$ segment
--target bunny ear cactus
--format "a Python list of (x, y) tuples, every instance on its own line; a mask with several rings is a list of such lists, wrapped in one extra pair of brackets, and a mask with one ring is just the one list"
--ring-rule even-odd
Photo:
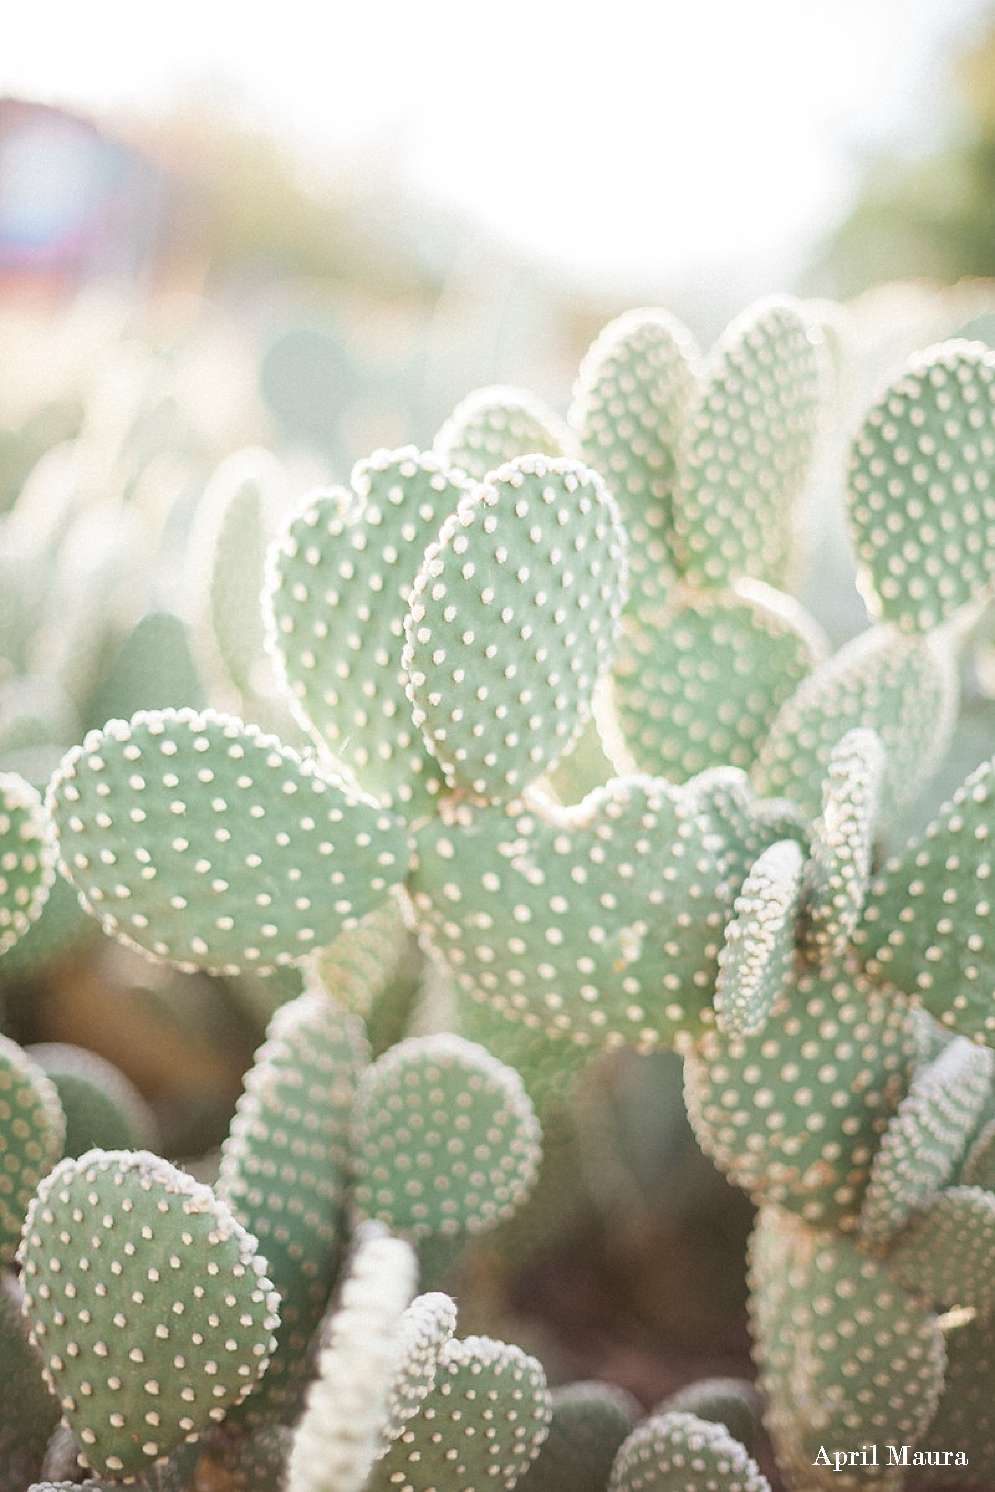
[(65, 1138), (66, 1120), (55, 1086), (36, 1062), (14, 1041), (0, 1034), (0, 1164), (2, 1168), (0, 1187), (0, 1266), (9, 1265), (14, 1259), (27, 1211), (39, 1184), (61, 1157)]
[(460, 403), (442, 426), (433, 443), (433, 451), (447, 467), (459, 469), (472, 479), (481, 480), (497, 468), (518, 457), (536, 454), (558, 456), (571, 454), (574, 441), (571, 431), (552, 411), (526, 390), (496, 385), (476, 391)]
[(770, 1492), (769, 1483), (742, 1444), (735, 1440), (722, 1425), (678, 1409), (650, 1416), (636, 1428), (619, 1449), (608, 1486), (608, 1492)]
[(54, 858), (47, 841), (46, 821), (39, 792), (17, 773), (0, 773), (0, 955), (12, 947), (42, 912), (55, 878)]

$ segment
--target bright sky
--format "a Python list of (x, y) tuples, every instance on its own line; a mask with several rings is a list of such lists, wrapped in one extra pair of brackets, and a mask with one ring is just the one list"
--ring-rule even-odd
[(125, 0), (52, 0), (45, 4), (12, 6), (4, 19), (0, 91), (95, 110), (108, 106), (155, 107), (195, 85), (303, 144), (352, 149), (378, 138), (415, 187), (472, 209), (505, 236), (546, 257), (566, 259), (582, 272), (675, 272), (690, 263), (766, 255), (787, 265), (842, 208), (854, 181), (854, 149), (885, 140), (912, 147), (942, 115), (945, 50), (995, 11), (992, 0), (581, 0), (504, 0), (486, 7), (468, 0), (286, 0), (262, 8), (244, 0), (176, 0), (158, 9)]

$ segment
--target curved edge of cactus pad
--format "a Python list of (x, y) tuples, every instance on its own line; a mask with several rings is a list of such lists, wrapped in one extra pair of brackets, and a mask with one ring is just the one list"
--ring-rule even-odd
[(184, 710), (140, 711), (130, 721), (112, 720), (67, 753), (50, 784), (46, 802), (58, 843), (59, 868), (77, 891), (82, 905), (116, 938), (183, 969), (232, 974), (248, 969), (261, 972), (296, 962), (357, 923), (405, 879), (409, 860), (408, 838), (402, 822), (372, 798), (252, 725), (219, 712)]

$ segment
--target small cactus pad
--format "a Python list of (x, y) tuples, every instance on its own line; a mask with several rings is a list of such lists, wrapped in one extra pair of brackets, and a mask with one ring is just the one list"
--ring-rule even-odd
[(463, 498), (427, 551), (412, 590), (403, 657), (414, 716), (451, 787), (494, 798), (509, 797), (554, 764), (574, 743), (590, 713), (594, 688), (613, 660), (615, 635), (625, 592), (624, 538), (615, 503), (601, 478), (578, 462), (532, 455), (502, 466)]
[(253, 1240), (209, 1189), (150, 1152), (95, 1151), (61, 1162), (40, 1185), (27, 1215), (19, 1254), (32, 1335), (45, 1358), (45, 1371), (89, 1465), (100, 1474), (136, 1474), (220, 1418), (249, 1391), (266, 1366), (279, 1304)]
[(273, 737), (215, 711), (141, 711), (129, 722), (113, 721), (68, 753), (49, 787), (48, 804), (58, 835), (62, 869), (106, 931), (180, 967), (232, 974), (292, 963), (355, 924), (405, 877), (408, 859), (406, 836), (398, 821), (372, 799), (324, 773)]
[(55, 1086), (42, 1069), (20, 1046), (0, 1034), (0, 1266), (11, 1264), (17, 1248), (27, 1210), (38, 1184), (61, 1157), (65, 1131), (65, 1118)]
[(908, 632), (926, 633), (966, 605), (989, 594), (995, 577), (995, 354), (984, 343), (953, 340), (919, 355), (868, 411), (852, 445), (848, 478), (850, 523), (858, 562), (858, 581), (871, 614)]
[(754, 1456), (761, 1441), (763, 1402), (755, 1383), (747, 1379), (724, 1377), (696, 1379), (669, 1395), (654, 1408), (653, 1414), (677, 1411), (693, 1414), (699, 1418), (720, 1424)]
[(71, 1044), (54, 1042), (34, 1045), (25, 1050), (52, 1081), (67, 1122), (62, 1155), (78, 1156), (91, 1148), (116, 1149), (156, 1149), (159, 1133), (155, 1112), (135, 1085), (113, 1064), (94, 1052)]
[(685, 1062), (685, 1091), (690, 1119), (700, 1145), (726, 1174), (758, 1201), (773, 1201), (799, 1214), (814, 1225), (853, 1228), (880, 1135), (908, 1089), (916, 1046), (915, 1026), (904, 1003), (854, 971), (828, 980), (808, 968), (795, 975), (795, 984), (773, 1009), (760, 1035), (727, 1037), (707, 1031)]
[(634, 611), (659, 601), (675, 575), (672, 551), (673, 503), (677, 444), (686, 409), (695, 388), (698, 351), (691, 332), (666, 310), (652, 308), (629, 311), (606, 326), (583, 358), (568, 419), (579, 434), (583, 459), (603, 474), (615, 494), (631, 544), (630, 556)]
[(751, 776), (761, 796), (789, 795), (814, 819), (821, 813), (824, 782), (833, 752), (842, 737), (857, 726), (873, 730), (880, 736), (886, 755), (879, 806), (879, 824), (882, 829), (895, 823), (917, 798), (947, 746), (956, 714), (958, 680), (955, 662), (935, 640), (907, 637), (884, 623), (858, 635), (818, 667), (798, 687), (781, 708), (761, 749)]
[(769, 1484), (743, 1445), (734, 1439), (723, 1425), (686, 1412), (675, 1410), (650, 1416), (635, 1429), (619, 1449), (608, 1486), (610, 1492), (769, 1492)]
[(456, 1305), (451, 1297), (441, 1292), (429, 1292), (415, 1298), (404, 1312), (400, 1322), (395, 1376), (388, 1395), (380, 1454), (384, 1454), (392, 1441), (399, 1435), (435, 1383), (439, 1358), (444, 1346), (453, 1338), (457, 1318)]
[(316, 952), (308, 967), (309, 983), (315, 984), (339, 1004), (365, 1021), (378, 997), (389, 983), (408, 947), (408, 934), (398, 902), (391, 897), (365, 916), (354, 929), (342, 932), (330, 943)]
[(472, 479), (481, 480), (498, 467), (520, 456), (539, 454), (553, 456), (568, 455), (573, 442), (572, 433), (557, 415), (527, 390), (504, 386), (494, 386), (477, 390), (462, 401), (444, 423), (433, 441), (433, 453), (449, 468), (457, 468)]
[(960, 1186), (947, 1189), (934, 1199), (926, 1211), (912, 1222), (891, 1248), (886, 1264), (896, 1280), (915, 1295), (927, 1297), (943, 1307), (967, 1307), (987, 1316), (995, 1305), (995, 1195), (981, 1188)]
[(399, 1042), (367, 1069), (360, 1080), (354, 1122), (354, 1199), (359, 1211), (415, 1239), (482, 1231), (511, 1215), (530, 1192), (536, 1180), (541, 1151), (539, 1127), (519, 1075), (478, 1046), (452, 1034), (444, 1033)]
[(427, 755), (420, 733), (412, 726), (401, 662), (403, 627), (411, 585), (425, 550), (465, 490), (466, 478), (445, 468), (437, 458), (406, 448), (396, 452), (381, 452), (354, 468), (352, 493), (341, 489), (315, 494), (293, 520), (272, 553), (266, 596), (270, 644), (300, 720), (346, 763), (364, 787), (388, 803), (403, 804), (409, 812), (424, 811), (441, 786), (441, 771)]
[(481, 1336), (449, 1341), (441, 1351), (435, 1385), (372, 1473), (367, 1492), (431, 1492), (444, 1488), (459, 1488), (461, 1492), (509, 1492), (538, 1453), (547, 1433), (550, 1417), (549, 1395), (540, 1363), (517, 1347)]
[(993, 872), (993, 827), (995, 823), (995, 762), (994, 758), (977, 767), (922, 834), (888, 862), (872, 887), (855, 940), (867, 966), (918, 998), (942, 1024), (995, 1046), (995, 943), (991, 931), (995, 894), (988, 884)]
[(27, 930), (43, 909), (55, 876), (53, 856), (46, 840), (46, 822), (39, 792), (18, 774), (3, 771), (0, 775), (0, 954), (6, 952)]
[(886, 1244), (905, 1224), (914, 1213), (928, 1204), (950, 1179), (962, 1157), (968, 1140), (991, 1095), (995, 1053), (962, 1037), (954, 1039), (932, 1062), (915, 1072), (909, 1091), (886, 1129), (873, 1162), (860, 1218), (859, 1233), (864, 1242)]
[(398, 1357), (402, 1317), (415, 1291), (418, 1264), (410, 1244), (373, 1227), (362, 1232), (330, 1323), (328, 1342), (319, 1355), (317, 1375), (309, 1390), (305, 1413), (297, 1429), (288, 1463), (286, 1492), (361, 1492), (379, 1448)]
[(642, 1413), (639, 1403), (624, 1390), (610, 1383), (593, 1381), (572, 1383), (550, 1391), (551, 1417), (548, 1434), (537, 1457), (516, 1484), (517, 1492), (561, 1492), (566, 1487), (572, 1492), (605, 1492), (616, 1454)]
[(860, 917), (869, 883), (881, 780), (885, 766), (884, 746), (876, 732), (857, 728), (843, 737), (830, 755), (823, 795), (822, 813), (813, 827), (811, 855), (805, 870), (805, 914), (802, 940), (807, 953), (828, 969), (844, 956)]
[(648, 1051), (700, 1030), (710, 1013), (718, 950), (732, 902), (723, 840), (694, 802), (660, 778), (615, 779), (569, 810), (547, 803), (455, 806), (452, 823), (440, 819), (421, 830), (410, 888), (419, 920), (467, 995), (488, 1001), (511, 1017), (593, 1048), (630, 1043)]
[(773, 298), (753, 306), (732, 323), (709, 356), (703, 380), (689, 408), (680, 443), (674, 517), (680, 568), (690, 584), (722, 590), (744, 575), (781, 587), (786, 582), (791, 556), (795, 504), (807, 480), (822, 417), (825, 363), (820, 335), (798, 302)]
[(270, 1022), (265, 1042), (256, 1055), (223, 1148), (216, 1192), (257, 1240), (266, 1258), (269, 1276), (281, 1297), (277, 1342), (266, 1376), (244, 1406), (241, 1417), (254, 1424), (267, 1417), (284, 1418), (307, 1368), (307, 1346), (325, 1311), (339, 1258), (344, 1222), (350, 1120), (359, 1071), (367, 1057), (360, 1023), (323, 994), (308, 992), (278, 1008)]
[(761, 1387), (767, 1398), (766, 1422), (782, 1472), (791, 1485), (808, 1488), (880, 1489), (897, 1487), (898, 1477), (883, 1464), (840, 1469), (815, 1463), (821, 1446), (857, 1450), (875, 1443), (915, 1444), (934, 1414), (942, 1388), (945, 1354), (939, 1321), (919, 1292), (910, 1295), (890, 1276), (885, 1263), (858, 1249), (852, 1241), (838, 1233), (814, 1230), (775, 1207), (762, 1208), (751, 1242), (752, 1326)]
[(612, 701), (625, 747), (638, 769), (681, 782), (709, 767), (726, 763), (742, 768), (750, 767), (782, 704), (827, 652), (819, 630), (796, 602), (758, 581), (740, 581), (732, 590), (719, 592), (679, 587), (645, 626), (631, 619), (624, 624), (613, 676)]
[(796, 927), (800, 908), (803, 853), (796, 840), (778, 841), (763, 852), (754, 863), (734, 905), (734, 916), (727, 926), (725, 942), (719, 953), (719, 967), (714, 999), (719, 1029), (729, 1035), (751, 1036), (762, 1030), (774, 1005), (785, 993), (795, 960)]

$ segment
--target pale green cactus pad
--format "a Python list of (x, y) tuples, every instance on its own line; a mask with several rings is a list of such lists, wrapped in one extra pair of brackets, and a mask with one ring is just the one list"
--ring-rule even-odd
[(454, 1336), (457, 1317), (456, 1305), (451, 1297), (441, 1292), (429, 1292), (415, 1298), (400, 1319), (394, 1379), (388, 1392), (380, 1453), (384, 1454), (434, 1386), (440, 1354), (445, 1346)]
[(724, 1426), (689, 1413), (675, 1410), (653, 1415), (642, 1422), (623, 1443), (616, 1457), (608, 1487), (610, 1492), (769, 1492), (769, 1483), (742, 1444), (735, 1440)]
[(725, 941), (719, 953), (714, 1003), (719, 1030), (728, 1035), (751, 1036), (762, 1030), (773, 1007), (787, 991), (796, 955), (796, 928), (801, 905), (803, 861), (803, 851), (795, 839), (778, 841), (763, 852), (754, 863), (734, 904), (734, 915), (727, 927)]
[(676, 474), (676, 449), (687, 407), (696, 386), (698, 352), (692, 333), (666, 310), (649, 308), (629, 311), (605, 327), (582, 361), (569, 415), (570, 424), (578, 431), (583, 458), (605, 476), (617, 499), (629, 540), (634, 612), (641, 614), (643, 606), (657, 604), (677, 574), (673, 554), (673, 491)]
[(853, 970), (828, 979), (806, 968), (773, 1009), (761, 1033), (751, 1037), (725, 1037), (713, 1030), (705, 1033), (685, 1062), (685, 1095), (691, 1122), (701, 1147), (731, 1179), (758, 1202), (776, 1202), (816, 1225), (853, 1229), (880, 1136), (908, 1089), (917, 1045), (911, 1013), (901, 999)]
[(811, 854), (805, 868), (805, 913), (801, 938), (807, 954), (828, 970), (846, 954), (862, 911), (870, 879), (881, 782), (885, 767), (885, 748), (876, 732), (858, 728), (845, 735), (830, 755), (823, 794), (822, 813), (813, 825)]
[(965, 1038), (956, 1038), (930, 1063), (916, 1070), (909, 1090), (887, 1128), (875, 1155), (860, 1217), (859, 1232), (862, 1239), (871, 1244), (886, 1244), (908, 1221), (914, 1213), (927, 1205), (955, 1174), (968, 1141), (991, 1096), (995, 1057), (990, 1049), (974, 1045)]
[(403, 658), (415, 720), (452, 787), (490, 798), (507, 798), (554, 765), (576, 740), (590, 714), (593, 691), (613, 659), (615, 634), (625, 594), (625, 541), (616, 505), (602, 479), (589, 468), (564, 458), (527, 456), (501, 467), (464, 497), (427, 550), (412, 589)]
[(435, 1489), (457, 1487), (463, 1492), (509, 1492), (538, 1453), (547, 1434), (550, 1417), (549, 1396), (541, 1364), (518, 1347), (482, 1336), (451, 1340), (441, 1349), (435, 1385), (376, 1467), (367, 1485), (368, 1492), (431, 1492)]
[(594, 1048), (629, 1043), (648, 1051), (699, 1031), (710, 1018), (718, 950), (733, 901), (726, 842), (692, 796), (662, 779), (615, 779), (570, 810), (539, 802), (454, 807), (451, 823), (440, 818), (420, 831), (410, 889), (421, 923), (467, 995), (485, 1000), (511, 1017)]
[(0, 1266), (9, 1265), (14, 1258), (29, 1205), (40, 1182), (61, 1157), (65, 1133), (65, 1118), (55, 1086), (42, 1069), (20, 1046), (7, 1037), (0, 1035), (0, 1163), (3, 1179), (0, 1189)]
[(27, 930), (43, 909), (55, 876), (54, 859), (46, 838), (46, 821), (40, 795), (32, 785), (15, 773), (0, 773), (0, 954), (6, 952)]
[(645, 625), (630, 618), (623, 627), (613, 675), (612, 702), (625, 749), (639, 771), (658, 773), (680, 782), (713, 765), (728, 764), (742, 768), (750, 767), (781, 706), (825, 655), (828, 647), (817, 626), (792, 599), (761, 582), (743, 580), (727, 591), (703, 591), (680, 585)]
[(339, 1004), (365, 1021), (375, 1002), (390, 980), (408, 946), (403, 916), (397, 900), (390, 898), (365, 916), (354, 929), (342, 932), (330, 943), (318, 951), (308, 963), (308, 984), (318, 987)]
[(411, 586), (426, 547), (463, 494), (468, 480), (445, 467), (436, 457), (407, 448), (394, 452), (381, 452), (355, 467), (352, 493), (342, 489), (316, 493), (294, 518), (272, 553), (266, 595), (269, 643), (300, 721), (349, 767), (363, 787), (388, 803), (404, 804), (409, 814), (427, 810), (442, 784), (442, 774), (412, 722), (401, 663), (404, 624)]
[(62, 870), (108, 933), (185, 969), (203, 968), (216, 972), (262, 971), (294, 962), (360, 921), (407, 873), (407, 839), (401, 824), (373, 799), (325, 773), (274, 738), (219, 712), (168, 711), (139, 712), (130, 723), (112, 721), (69, 753), (50, 784), (47, 803), (58, 835)]
[(257, 1052), (222, 1151), (216, 1192), (257, 1240), (266, 1260), (270, 1279), (280, 1295), (280, 1325), (267, 1374), (239, 1412), (248, 1424), (289, 1417), (306, 1374), (308, 1345), (328, 1303), (344, 1238), (350, 1120), (359, 1072), (367, 1057), (361, 1023), (322, 993), (308, 992), (280, 1007), (270, 1021), (263, 1046)]
[(920, 837), (913, 839), (902, 853), (889, 860), (871, 890), (855, 940), (867, 966), (918, 998), (943, 1025), (995, 1045), (995, 946), (991, 934), (993, 894), (989, 884), (993, 868), (992, 829), (995, 818), (995, 759), (983, 763), (970, 775)]
[(624, 1390), (608, 1382), (591, 1381), (573, 1383), (550, 1389), (551, 1417), (548, 1434), (537, 1457), (516, 1483), (517, 1492), (561, 1492), (566, 1487), (572, 1492), (605, 1492), (617, 1452), (643, 1414), (639, 1402)]
[(40, 1185), (29, 1210), (18, 1255), (32, 1334), (45, 1359), (45, 1372), (90, 1466), (100, 1474), (127, 1476), (139, 1472), (218, 1420), (249, 1391), (265, 1368), (274, 1343), (278, 1301), (254, 1241), (210, 1190), (152, 1153), (96, 1151), (60, 1163)]
[(949, 742), (956, 715), (959, 679), (954, 659), (935, 638), (906, 637), (891, 625), (885, 624), (864, 631), (816, 668), (798, 687), (781, 708), (761, 749), (751, 777), (762, 797), (784, 795), (796, 800), (813, 820), (821, 813), (824, 783), (833, 751), (843, 736), (856, 727), (875, 730), (885, 747), (886, 761), (880, 792), (878, 823), (881, 830), (894, 826), (917, 800)]
[(810, 824), (799, 807), (786, 798), (762, 799), (757, 796), (746, 773), (740, 768), (720, 766), (706, 769), (687, 782), (679, 795), (690, 811), (699, 816), (716, 846), (721, 846), (721, 860), (725, 881), (721, 895), (731, 903), (753, 863), (763, 851), (781, 839), (795, 839), (807, 852)]
[(768, 1406), (766, 1421), (782, 1473), (792, 1484), (807, 1488), (887, 1489), (899, 1486), (902, 1473), (887, 1468), (882, 1449), (877, 1470), (866, 1465), (845, 1469), (815, 1463), (821, 1446), (854, 1450), (877, 1443), (915, 1444), (927, 1427), (939, 1403), (945, 1360), (943, 1337), (937, 1317), (918, 1291), (910, 1295), (891, 1277), (886, 1266), (839, 1233), (814, 1230), (774, 1206), (761, 1209), (751, 1243), (751, 1310), (755, 1353)]
[(850, 523), (859, 567), (859, 583), (871, 614), (908, 632), (926, 633), (965, 606), (989, 595), (995, 576), (995, 355), (985, 343), (953, 340), (919, 355), (868, 411), (852, 445), (848, 478)]
[(509, 386), (492, 386), (475, 391), (459, 404), (440, 429), (433, 442), (433, 452), (447, 467), (459, 469), (472, 479), (480, 480), (500, 466), (520, 456), (539, 454), (552, 456), (571, 455), (574, 442), (573, 434), (560, 418), (529, 391)]
[(360, 1212), (414, 1239), (482, 1232), (512, 1214), (535, 1185), (541, 1152), (539, 1125), (519, 1075), (480, 1047), (449, 1032), (409, 1039), (391, 1048), (364, 1072), (359, 1084), (354, 1120), (354, 1202)]
[(795, 505), (806, 484), (822, 419), (826, 365), (820, 333), (800, 302), (775, 297), (751, 307), (729, 326), (707, 360), (703, 379), (688, 410), (679, 447), (674, 513), (675, 541), (681, 571), (689, 584), (721, 590), (745, 575), (784, 588), (792, 556)]
[(886, 1262), (895, 1279), (906, 1289), (946, 1307), (965, 1307), (989, 1316), (995, 1303), (995, 1272), (991, 1266), (995, 1253), (995, 1194), (976, 1187), (957, 1186), (941, 1192), (921, 1215), (913, 1220), (891, 1248)]

